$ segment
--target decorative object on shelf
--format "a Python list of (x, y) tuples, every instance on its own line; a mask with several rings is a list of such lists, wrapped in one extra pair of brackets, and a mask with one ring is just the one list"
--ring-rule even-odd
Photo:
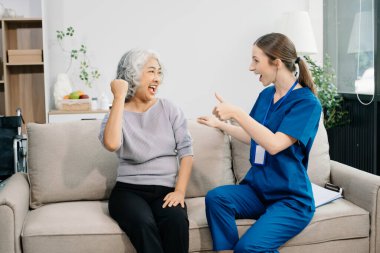
[(95, 97), (94, 96), (91, 100), (91, 110), (95, 111), (99, 109), (98, 99)]
[(103, 110), (109, 110), (109, 101), (107, 95), (104, 93), (103, 93), (100, 98), (100, 109)]
[(318, 65), (308, 56), (304, 57), (309, 65), (309, 68), (313, 77), (313, 80), (317, 88), (318, 96), (322, 106), (324, 114), (324, 122), (326, 129), (327, 129), (342, 125), (349, 123), (348, 115), (348, 111), (344, 110), (342, 107), (343, 100), (342, 96), (338, 93), (336, 85), (334, 83), (335, 77), (335, 73), (331, 65), (330, 58), (326, 55), (323, 66), (322, 67)]
[(15, 49), (9, 49), (8, 51), (7, 49), (8, 55), (8, 62), (11, 63), (34, 63), (43, 62), (42, 55), (42, 49), (28, 49), (24, 50), (20, 49), (13, 50)]
[(93, 67), (90, 62), (87, 56), (87, 47), (82, 43), (79, 48), (75, 48), (68, 51), (64, 48), (63, 44), (63, 40), (66, 38), (73, 37), (75, 32), (74, 28), (71, 26), (63, 30), (56, 30), (56, 37), (63, 52), (70, 54), (70, 62), (68, 67), (66, 73), (69, 71), (74, 60), (79, 61), (79, 79), (83, 81), (86, 86), (92, 89), (93, 82), (100, 77), (100, 73), (98, 69)]
[(71, 82), (69, 76), (65, 73), (61, 73), (57, 75), (57, 79), (54, 85), (54, 95), (55, 107), (58, 109), (62, 109), (62, 102), (64, 98), (64, 96), (71, 93), (72, 91), (72, 87)]
[(4, 16), (8, 18), (12, 18), (16, 17), (16, 13), (14, 9), (8, 8), (6, 8), (5, 13), (5, 15)]
[(0, 3), (0, 18), (3, 18), (5, 13), (6, 13), (6, 9), (2, 3)]
[(64, 96), (62, 101), (61, 104), (62, 105), (60, 109), (62, 110), (69, 111), (89, 111), (91, 108), (91, 101), (89, 96), (82, 91), (78, 90), (74, 91), (71, 92), (71, 93)]

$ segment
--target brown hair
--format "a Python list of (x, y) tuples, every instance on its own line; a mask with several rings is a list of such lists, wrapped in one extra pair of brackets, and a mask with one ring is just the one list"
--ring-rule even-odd
[(286, 36), (280, 33), (271, 33), (263, 36), (257, 39), (254, 44), (262, 50), (270, 59), (272, 61), (279, 59), (281, 60), (289, 71), (294, 72), (296, 69), (295, 63), (299, 65), (299, 76), (298, 80), (300, 84), (304, 87), (308, 87), (316, 95), (316, 91), (314, 83), (305, 60), (297, 56), (296, 50), (294, 45), (292, 41)]

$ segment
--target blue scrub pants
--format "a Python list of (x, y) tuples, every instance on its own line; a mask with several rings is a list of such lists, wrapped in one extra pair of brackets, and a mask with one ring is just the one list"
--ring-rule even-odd
[[(213, 247), (215, 251), (226, 250), (232, 250), (236, 253), (251, 252), (278, 252), (278, 248), (284, 244), (304, 229), (309, 223), (314, 213), (307, 208), (301, 206), (293, 200), (281, 200), (267, 207), (261, 202), (252, 188), (248, 185), (224, 185), (216, 188), (208, 192), (206, 196), (206, 213), (213, 240)], [(235, 218), (240, 219), (248, 218), (257, 220), (247, 231), (243, 236), (239, 239)]]

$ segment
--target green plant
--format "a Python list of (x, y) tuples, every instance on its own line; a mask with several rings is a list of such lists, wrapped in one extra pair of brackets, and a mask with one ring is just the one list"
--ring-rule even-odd
[(310, 71), (313, 77), (313, 80), (317, 88), (318, 97), (321, 103), (323, 109), (324, 117), (324, 122), (326, 129), (346, 124), (349, 122), (348, 117), (348, 111), (344, 110), (342, 106), (343, 100), (342, 96), (338, 93), (336, 85), (334, 84), (335, 78), (335, 73), (332, 67), (331, 63), (330, 58), (326, 55), (323, 66), (322, 67), (318, 65), (309, 57), (305, 55), (305, 58), (309, 66)]
[(64, 30), (56, 30), (56, 37), (63, 52), (66, 52), (70, 54), (70, 62), (66, 72), (67, 73), (71, 67), (74, 60), (78, 60), (80, 65), (79, 66), (79, 78), (91, 89), (94, 81), (100, 77), (100, 73), (99, 70), (91, 66), (89, 60), (87, 56), (87, 47), (83, 44), (80, 45), (79, 49), (75, 48), (68, 51), (64, 48), (63, 43), (62, 45), (64, 39), (69, 37), (73, 37), (75, 32), (74, 28), (70, 26)]

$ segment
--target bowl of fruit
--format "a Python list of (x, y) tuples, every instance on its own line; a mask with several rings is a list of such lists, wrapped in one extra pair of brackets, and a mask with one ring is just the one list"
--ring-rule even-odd
[(61, 106), (61, 110), (70, 111), (89, 111), (91, 108), (91, 101), (89, 96), (82, 91), (79, 90), (75, 90), (77, 91), (74, 91), (69, 94), (65, 95), (62, 101)]

